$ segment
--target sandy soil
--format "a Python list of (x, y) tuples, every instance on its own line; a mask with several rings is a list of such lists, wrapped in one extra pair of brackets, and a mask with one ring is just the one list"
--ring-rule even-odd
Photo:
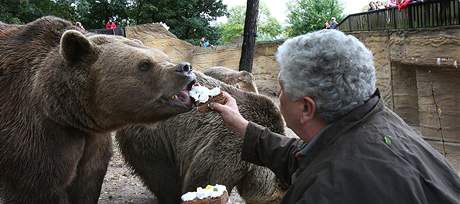
[(144, 187), (142, 182), (134, 175), (124, 162), (114, 138), (113, 137), (114, 145), (114, 149), (113, 156), (109, 164), (108, 170), (104, 180), (99, 201), (99, 203), (106, 204), (112, 203), (116, 204), (127, 203), (134, 203), (139, 204), (156, 203), (153, 194)]

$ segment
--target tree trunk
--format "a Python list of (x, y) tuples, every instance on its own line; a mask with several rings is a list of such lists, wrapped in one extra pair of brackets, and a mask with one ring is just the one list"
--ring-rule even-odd
[(258, 14), (259, 0), (247, 0), (246, 13), (244, 28), (244, 31), (241, 57), (239, 64), (239, 71), (245, 71), (252, 72), (254, 54), (255, 48), (255, 44), (257, 32), (257, 24)]

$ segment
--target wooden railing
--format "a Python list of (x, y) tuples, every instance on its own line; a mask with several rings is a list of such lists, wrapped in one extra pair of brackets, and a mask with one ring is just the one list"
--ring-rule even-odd
[(122, 36), (126, 36), (125, 31), (123, 28), (116, 28), (114, 29), (97, 29), (89, 30), (89, 32), (91, 32), (99, 34), (116, 35)]
[(338, 24), (338, 29), (345, 32), (360, 31), (396, 30), (401, 30), (438, 27), (460, 25), (460, 0), (425, 0), (424, 2), (414, 3), (408, 6), (406, 9), (400, 10), (393, 8), (379, 10), (354, 14), (348, 16)]

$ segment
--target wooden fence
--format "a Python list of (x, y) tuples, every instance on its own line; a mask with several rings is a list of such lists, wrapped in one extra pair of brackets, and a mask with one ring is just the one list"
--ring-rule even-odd
[(89, 32), (91, 32), (99, 34), (116, 35), (122, 36), (126, 37), (125, 30), (124, 28), (116, 28), (114, 29), (97, 29), (89, 30)]
[(460, 25), (460, 0), (432, 0), (411, 4), (406, 9), (400, 10), (394, 8), (384, 9), (373, 11), (354, 14), (347, 16), (344, 20), (339, 23), (338, 29), (345, 32), (358, 31), (367, 31), (390, 30), (402, 30), (448, 26)]

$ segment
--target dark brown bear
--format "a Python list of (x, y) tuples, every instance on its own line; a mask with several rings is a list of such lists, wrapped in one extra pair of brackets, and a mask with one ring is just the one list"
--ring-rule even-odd
[(45, 17), (22, 26), (1, 24), (0, 39), (0, 199), (5, 203), (97, 203), (101, 187), (111, 153), (111, 139), (108, 133), (129, 124), (154, 122), (191, 110), (191, 104), (186, 87), (190, 86), (195, 77), (188, 63), (172, 64), (164, 53), (121, 37), (98, 35), (86, 36), (74, 30), (69, 22), (53, 17)]
[[(283, 196), (283, 192), (275, 176), (269, 169), (251, 164), (241, 160), (242, 139), (225, 127), (220, 116), (214, 112), (201, 113), (194, 110), (148, 126), (135, 125), (118, 131), (116, 135), (122, 154), (127, 162), (141, 178), (146, 185), (155, 195), (161, 204), (180, 204), (180, 197), (184, 192), (195, 191), (197, 187), (218, 184), (225, 185), (230, 192), (236, 186), (240, 194), (247, 203), (274, 203)], [(196, 71), (198, 83), (209, 88), (220, 86), (222, 90), (226, 91), (236, 99), (242, 115), (249, 120), (265, 126), (278, 133), (284, 133), (284, 124), (280, 112), (270, 99), (264, 96), (242, 91)]]

